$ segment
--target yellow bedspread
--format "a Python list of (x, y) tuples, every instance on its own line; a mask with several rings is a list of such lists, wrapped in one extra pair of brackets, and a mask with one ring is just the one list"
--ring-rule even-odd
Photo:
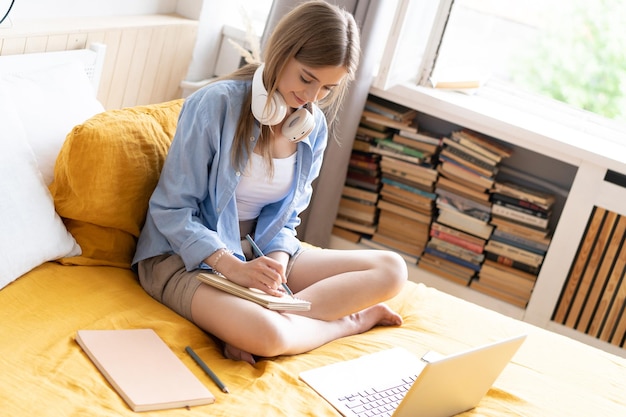
[[(393, 346), (404, 346), (419, 356), (429, 350), (448, 353), (523, 332), (528, 333), (529, 337), (477, 408), (463, 415), (472, 416), (626, 416), (626, 360), (479, 307), (422, 285), (409, 282), (403, 292), (389, 303), (404, 317), (405, 324), (398, 328), (377, 328), (367, 333), (335, 341), (306, 354), (262, 360), (254, 366), (225, 359), (214, 341), (192, 324), (150, 298), (141, 288), (130, 270), (114, 267), (70, 266), (48, 263), (37, 268), (0, 291), (0, 416), (135, 416), (74, 341), (78, 329), (107, 329), (152, 328), (217, 397), (214, 404), (183, 410), (148, 412), (141, 415), (229, 416), (338, 416), (336, 411), (297, 378), (300, 371)], [(229, 387), (231, 394), (223, 394), (183, 350), (188, 345), (192, 346)]]

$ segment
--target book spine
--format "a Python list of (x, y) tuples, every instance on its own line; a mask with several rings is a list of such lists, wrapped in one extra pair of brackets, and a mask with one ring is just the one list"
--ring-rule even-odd
[(382, 183), (391, 185), (396, 187), (428, 198), (434, 200), (438, 197), (434, 192), (429, 192), (412, 187), (400, 182), (386, 178), (382, 178)]
[(427, 245), (431, 247), (440, 251), (467, 261), (479, 264), (484, 260), (484, 256), (475, 252), (469, 250), (461, 247), (453, 243), (447, 242), (435, 237), (430, 240)]
[(493, 173), (487, 174), (480, 170), (475, 169), (471, 165), (467, 165), (460, 162), (445, 155), (440, 154), (439, 157), (440, 162), (451, 164), (463, 170), (467, 173), (470, 173), (475, 175), (486, 179), (493, 180)]
[(547, 228), (549, 219), (532, 216), (515, 209), (497, 204), (492, 205), (492, 214), (497, 215), (508, 218), (527, 224), (537, 227), (542, 228)]
[(549, 219), (549, 213), (545, 211), (539, 211), (533, 210), (508, 202), (503, 201), (499, 199), (493, 198), (492, 199), (493, 204), (508, 208), (512, 210), (515, 210), (526, 215), (544, 219)]
[(400, 135), (418, 141), (437, 146), (441, 146), (441, 140), (439, 137), (433, 136), (423, 133), (419, 133), (413, 132), (409, 130), (400, 129), (398, 133)]
[(512, 259), (505, 256), (490, 252), (485, 251), (485, 258), (499, 263), (503, 265), (509, 266), (531, 274), (536, 275), (539, 273), (540, 267), (536, 266), (529, 265)]
[(371, 191), (353, 187), (345, 185), (342, 191), (342, 197), (347, 197), (358, 200), (366, 201), (372, 203), (376, 203), (378, 199), (378, 193), (372, 192)]
[(483, 252), (484, 246), (464, 240), (462, 237), (457, 236), (437, 230), (431, 228), (430, 232), (430, 236), (443, 240), (479, 254)]
[(418, 140), (403, 136), (399, 134), (395, 134), (391, 137), (393, 141), (419, 150), (426, 153), (434, 153), (438, 150), (438, 146)]
[(381, 139), (376, 141), (377, 145), (378, 145), (384, 148), (388, 148), (394, 151), (398, 152), (418, 158), (423, 159), (424, 157), (424, 153), (418, 150), (393, 141), (388, 139)]
[(442, 151), (444, 150), (472, 164), (482, 168), (486, 170), (491, 171), (495, 169), (497, 164), (497, 161), (483, 159), (471, 154), (470, 152), (465, 152), (464, 150), (457, 146), (448, 145), (444, 139), (444, 147)]
[(420, 185), (428, 188), (432, 190), (433, 184), (433, 180), (428, 179), (420, 176), (411, 174), (406, 172), (383, 166), (382, 169), (382, 176), (397, 180), (401, 182), (407, 181), (409, 185), (413, 184), (417, 186)]
[(445, 197), (437, 197), (436, 204), (439, 209), (445, 209), (458, 211), (458, 212), (477, 219), (484, 222), (488, 222), (490, 218), (490, 214), (479, 209), (472, 207), (466, 207), (460, 206)]
[(377, 192), (380, 185), (376, 182), (372, 183), (373, 182), (363, 181), (359, 179), (348, 177), (346, 179), (346, 184), (353, 187), (365, 189), (373, 192)]
[(354, 159), (350, 159), (349, 163), (349, 167), (355, 168), (363, 170), (375, 171), (378, 170), (379, 166), (377, 162), (370, 162), (362, 160)]
[(502, 158), (501, 156), (485, 148), (469, 138), (461, 132), (452, 132), (451, 139), (460, 144), (494, 161), (495, 162), (500, 162)]
[(533, 212), (543, 213), (547, 216), (549, 214), (549, 210), (545, 207), (531, 202), (526, 200), (503, 194), (495, 192), (491, 192), (491, 197), (492, 201), (499, 201), (523, 208), (529, 210)]
[(417, 164), (406, 161), (387, 155), (383, 155), (380, 162), (380, 166), (387, 166), (407, 172), (413, 172), (417, 175), (421, 175), (430, 179), (436, 180), (438, 175), (436, 170), (429, 164), (424, 163), (422, 164)]
[(481, 175), (489, 178), (494, 177), (497, 172), (497, 168), (489, 169), (484, 168), (474, 164), (462, 158), (447, 151), (442, 151), (438, 157), (440, 161), (452, 161), (468, 169)]
[(475, 132), (464, 129), (452, 133), (452, 136), (458, 138), (459, 141), (466, 146), (492, 159), (499, 160), (512, 154), (512, 150), (508, 147)]
[(493, 187), (493, 191), (511, 196), (547, 208), (551, 205), (553, 199), (552, 196), (544, 195), (516, 184), (510, 183), (502, 183), (496, 182)]
[(539, 255), (531, 252), (525, 251), (520, 248), (507, 245), (492, 239), (486, 245), (484, 249), (485, 251), (499, 254), (523, 263), (536, 266), (540, 265), (543, 260), (543, 255)]
[(485, 239), (489, 238), (493, 230), (493, 226), (477, 219), (454, 210), (441, 210), (440, 208), (437, 221), (446, 225), (460, 230), (475, 236)]
[(438, 250), (432, 247), (427, 246), (424, 251), (430, 254), (455, 263), (462, 266), (466, 267), (474, 271), (480, 271), (480, 264), (476, 264), (446, 253)]
[(548, 248), (548, 244), (533, 241), (520, 236), (509, 233), (504, 232), (496, 228), (493, 233), (491, 237), (492, 240), (518, 247), (539, 254), (545, 254)]
[(419, 165), (425, 162), (423, 158), (405, 154), (391, 149), (385, 148), (377, 145), (371, 147), (371, 152), (378, 154), (382, 156), (387, 156), (396, 158), (408, 162)]

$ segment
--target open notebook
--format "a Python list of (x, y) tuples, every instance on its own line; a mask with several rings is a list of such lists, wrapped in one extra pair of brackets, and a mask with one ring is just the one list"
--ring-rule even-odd
[(125, 329), (121, 330), (78, 330), (76, 337), (77, 342), (100, 371), (133, 411), (147, 411), (210, 404), (215, 401), (215, 397), (183, 363), (152, 329)]
[(303, 300), (286, 295), (282, 297), (273, 296), (256, 289), (244, 287), (233, 282), (220, 275), (205, 273), (201, 273), (196, 276), (201, 282), (237, 296), (254, 302), (264, 307), (272, 310), (291, 311), (306, 311), (310, 310), (311, 304), (309, 301)]

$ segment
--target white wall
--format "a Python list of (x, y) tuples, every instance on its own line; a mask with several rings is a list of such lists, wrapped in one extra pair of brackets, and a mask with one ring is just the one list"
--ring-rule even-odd
[[(178, 0), (173, 0), (16, 0), (9, 17), (14, 21), (29, 19), (71, 17), (110, 16), (150, 14), (166, 14), (176, 12)], [(200, 4), (202, 0), (182, 0), (181, 3), (195, 2)]]
[[(252, 18), (266, 15), (271, 5), (272, 0), (204, 0), (202, 10), (198, 19), (200, 23), (198, 33), (198, 38), (189, 70), (187, 80), (192, 81), (200, 81), (212, 77), (214, 68), (221, 42), (222, 29), (224, 25), (234, 26), (242, 29), (246, 29), (246, 20), (243, 13), (249, 13)], [(264, 23), (257, 21), (253, 23), (258, 36), (262, 34)]]

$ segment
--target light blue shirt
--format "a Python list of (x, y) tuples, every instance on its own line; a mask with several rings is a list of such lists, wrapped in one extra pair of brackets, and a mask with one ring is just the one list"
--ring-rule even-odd
[[(150, 200), (146, 221), (138, 241), (133, 264), (157, 255), (175, 253), (181, 256), (188, 271), (198, 268), (209, 255), (221, 248), (232, 249), (239, 258), (244, 259), (240, 238), (235, 191), (242, 174), (231, 164), (231, 150), (236, 126), (245, 98), (250, 93), (251, 81), (228, 81), (213, 82), (186, 99), (179, 116), (177, 128), (157, 185)], [(312, 182), (319, 174), (327, 141), (327, 124), (323, 112), (314, 105), (315, 127), (309, 136), (297, 144), (297, 151), (294, 181), (286, 197), (262, 208), (255, 231), (255, 241), (264, 253), (283, 251), (292, 255), (301, 247), (294, 228), (301, 222), (298, 216), (309, 204), (312, 193)], [(261, 131), (256, 122), (251, 140), (253, 148)]]

